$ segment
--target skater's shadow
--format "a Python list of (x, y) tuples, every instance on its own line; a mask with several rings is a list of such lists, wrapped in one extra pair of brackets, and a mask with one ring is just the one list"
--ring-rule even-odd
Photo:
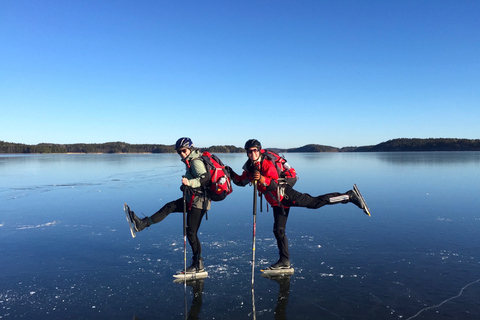
[(204, 279), (199, 279), (195, 280), (187, 281), (187, 286), (188, 286), (192, 287), (192, 291), (193, 297), (191, 305), (187, 315), (187, 319), (190, 320), (194, 320), (199, 319), (199, 316), (201, 309), (203, 301), (203, 297)]
[(287, 320), (286, 311), (287, 307), (289, 298), (290, 288), (290, 283), (291, 277), (290, 275), (280, 276), (268, 276), (262, 275), (266, 278), (274, 281), (279, 284), (279, 288), (277, 300), (274, 312), (274, 320)]
[[(203, 302), (203, 297), (204, 279), (196, 279), (194, 280), (187, 280), (186, 283), (187, 286), (192, 288), (192, 292), (193, 298), (189, 309), (187, 315), (186, 320), (194, 320), (199, 319), (199, 316)], [(184, 284), (184, 280), (177, 279), (173, 282), (180, 284)], [(187, 303), (187, 300), (184, 301)], [(185, 295), (185, 299), (187, 298)]]

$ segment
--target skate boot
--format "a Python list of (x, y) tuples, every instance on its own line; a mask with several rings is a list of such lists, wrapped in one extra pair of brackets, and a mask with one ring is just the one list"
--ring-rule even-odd
[(285, 260), (279, 259), (278, 261), (270, 266), (269, 269), (274, 270), (284, 269), (288, 269), (290, 268), (290, 264), (289, 260)]
[(204, 270), (203, 258), (195, 259), (197, 258), (192, 258), (192, 264), (186, 269), (186, 273), (194, 273), (203, 272)]
[(134, 212), (132, 211), (129, 212), (130, 215), (130, 219), (134, 225), (136, 232), (142, 231), (142, 230), (151, 225), (148, 217), (146, 217), (142, 219), (138, 218)]
[(363, 197), (358, 189), (358, 188), (355, 183), (353, 186), (353, 190), (348, 191), (347, 193), (349, 197), (349, 202), (351, 202), (364, 211), (364, 213), (368, 215), (369, 216), (371, 216), (370, 211)]

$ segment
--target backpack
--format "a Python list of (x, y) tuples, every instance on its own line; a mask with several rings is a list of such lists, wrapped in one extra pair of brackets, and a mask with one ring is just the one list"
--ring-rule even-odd
[(293, 187), (298, 179), (295, 169), (290, 166), (287, 161), (284, 157), (271, 150), (264, 150), (264, 158), (268, 159), (274, 163), (276, 167), (278, 173), (279, 179), (278, 178), (279, 184), (285, 183)]
[(209, 182), (206, 187), (206, 191), (211, 201), (221, 201), (234, 190), (232, 188), (231, 178), (223, 163), (217, 156), (206, 151), (202, 153), (201, 158), (205, 165), (209, 176), (208, 178)]

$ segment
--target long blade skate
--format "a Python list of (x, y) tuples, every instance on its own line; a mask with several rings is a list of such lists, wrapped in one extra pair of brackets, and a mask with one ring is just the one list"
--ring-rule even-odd
[(136, 237), (136, 233), (133, 222), (131, 218), (130, 210), (129, 206), (125, 203), (124, 205), (124, 209), (129, 226), (131, 232), (132, 238), (134, 238)]
[(357, 192), (358, 197), (362, 203), (364, 213), (371, 217), (370, 211), (365, 200), (359, 190), (355, 183), (353, 186), (353, 189), (356, 194)]

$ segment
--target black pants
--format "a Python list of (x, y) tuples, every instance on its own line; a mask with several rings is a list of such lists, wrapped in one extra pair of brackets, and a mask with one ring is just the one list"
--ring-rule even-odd
[(329, 198), (343, 195), (337, 192), (314, 197), (306, 193), (302, 193), (295, 190), (290, 186), (287, 185), (284, 190), (285, 195), (281, 202), (286, 207), (273, 207), (274, 223), (273, 232), (277, 241), (277, 247), (278, 245), (280, 259), (284, 261), (289, 260), (288, 240), (286, 236), (286, 226), (290, 209), (289, 207), (305, 207), (311, 209), (317, 209), (325, 205), (330, 204)]
[(279, 251), (280, 260), (285, 261), (289, 260), (289, 255), (288, 240), (286, 236), (286, 231), (285, 233), (287, 221), (290, 208), (274, 207), (273, 208), (274, 222), (273, 229), (273, 233), (274, 233)]
[[(207, 211), (201, 209), (195, 208), (191, 208), (189, 211), (187, 207), (187, 229), (186, 227), (187, 237), (188, 241), (192, 249), (192, 253), (195, 258), (200, 258), (202, 253), (201, 244), (197, 234), (201, 224), (203, 217)], [(154, 223), (158, 223), (167, 217), (170, 213), (175, 212), (183, 212), (183, 205), (184, 207), (183, 197), (173, 201), (172, 201), (164, 205), (161, 209), (151, 216), (151, 221)]]
[(291, 207), (305, 207), (311, 209), (317, 209), (325, 205), (330, 204), (329, 198), (340, 196), (344, 194), (338, 192), (321, 195), (314, 197), (306, 193), (302, 193), (295, 190), (290, 186), (286, 185), (284, 190), (285, 194), (281, 202), (284, 206)]

